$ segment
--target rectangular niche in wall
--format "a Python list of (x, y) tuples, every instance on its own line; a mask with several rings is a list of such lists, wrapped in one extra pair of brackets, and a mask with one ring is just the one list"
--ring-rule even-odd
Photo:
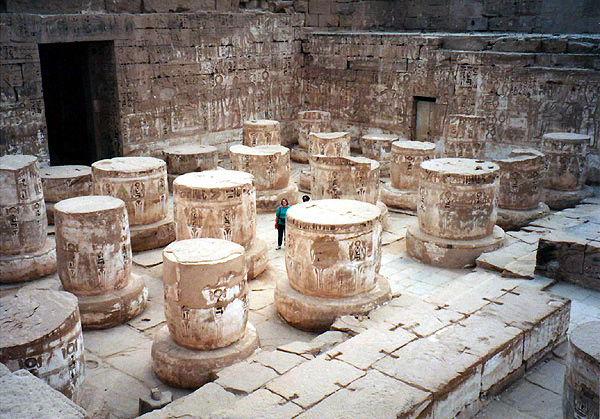
[(120, 154), (119, 131), (119, 111), (114, 44), (111, 40), (97, 42), (83, 42), (39, 44), (44, 101), (51, 165), (74, 164), (90, 164), (100, 159), (113, 157)]
[(438, 139), (434, 137), (437, 114), (436, 98), (428, 97), (414, 96), (414, 102), (415, 118), (413, 138), (416, 141), (429, 141), (434, 142)]

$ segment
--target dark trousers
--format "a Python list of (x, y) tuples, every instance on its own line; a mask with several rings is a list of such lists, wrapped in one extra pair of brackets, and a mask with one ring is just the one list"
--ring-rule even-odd
[(278, 246), (281, 247), (284, 239), (285, 231), (285, 224), (283, 225), (279, 224), (277, 225), (278, 235)]

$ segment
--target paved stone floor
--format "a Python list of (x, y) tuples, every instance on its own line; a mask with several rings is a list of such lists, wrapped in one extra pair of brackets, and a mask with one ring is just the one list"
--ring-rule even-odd
[[(83, 332), (86, 355), (86, 382), (95, 386), (103, 394), (112, 418), (132, 418), (137, 416), (139, 397), (150, 395), (150, 389), (156, 387), (173, 392), (175, 399), (187, 395), (190, 391), (171, 388), (161, 383), (152, 373), (150, 351), (154, 335), (164, 321), (162, 280), (161, 249), (134, 254), (134, 271), (143, 275), (149, 288), (149, 304), (144, 313), (126, 324), (107, 330)], [(482, 418), (561, 418), (562, 382), (565, 370), (566, 345), (562, 345), (491, 402), (478, 416)], [(269, 249), (269, 263), (266, 271), (250, 283), (249, 304), (250, 312), (249, 319), (257, 328), (263, 350), (270, 350), (295, 341), (308, 342), (315, 338), (315, 334), (300, 331), (288, 326), (278, 315), (272, 302), (276, 278), (285, 274), (284, 250), (276, 250), (276, 233), (273, 214), (258, 215), (257, 235), (266, 241)], [(463, 275), (480, 268), (453, 270), (431, 267), (412, 260), (406, 253), (404, 235), (407, 225), (417, 219), (413, 215), (390, 213), (388, 226), (385, 230), (381, 273), (389, 279), (394, 296), (407, 295), (423, 299), (439, 291)], [(532, 280), (522, 280), (534, 286), (571, 299), (571, 327), (587, 321), (600, 319), (600, 293), (562, 282), (556, 282), (536, 275)], [(57, 286), (57, 275), (38, 281), (30, 286)], [(1, 292), (10, 292), (4, 287)]]

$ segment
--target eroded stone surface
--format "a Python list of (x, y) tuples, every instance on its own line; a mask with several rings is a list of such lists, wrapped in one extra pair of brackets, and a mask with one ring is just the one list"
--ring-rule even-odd
[(165, 303), (165, 313), (171, 338), (178, 344), (191, 349), (202, 350), (212, 350), (230, 345), (241, 338), (245, 332), (248, 315), (247, 300), (247, 288), (244, 249), (241, 245), (223, 240), (206, 238), (177, 241), (165, 248), (163, 255), (163, 276)]
[(0, 416), (7, 418), (34, 419), (52, 419), (56, 418), (67, 419), (83, 419), (88, 418), (87, 412), (63, 395), (25, 370), (20, 370), (0, 377), (0, 397), (3, 401), (0, 405)]
[(324, 199), (351, 199), (376, 204), (379, 196), (380, 165), (377, 161), (363, 157), (335, 157), (316, 155), (311, 157), (311, 191), (313, 199), (317, 200)]
[(167, 176), (166, 163), (162, 160), (150, 157), (117, 157), (110, 159), (101, 160), (92, 164), (92, 170), (95, 194), (100, 195), (112, 196), (124, 200), (127, 209), (130, 226), (150, 224), (163, 220), (167, 217), (168, 197)]
[[(585, 181), (585, 174), (587, 147), (590, 142), (590, 136), (586, 135), (571, 133), (548, 133), (543, 135), (542, 144), (542, 152), (546, 155), (547, 173), (545, 184), (545, 188), (562, 191), (574, 191), (582, 188)], [(551, 207), (551, 203), (547, 202)]]
[(197, 388), (214, 379), (217, 371), (249, 357), (258, 347), (259, 343), (256, 329), (248, 322), (243, 337), (229, 346), (209, 351), (201, 351), (190, 349), (177, 345), (170, 336), (166, 325), (159, 330), (152, 346), (152, 367), (157, 376), (163, 381), (175, 387), (188, 388)]
[(484, 129), (485, 118), (482, 116), (459, 114), (453, 114), (448, 117), (444, 141), (444, 153), (445, 157), (458, 158), (484, 158), (486, 141), (485, 140)]
[(296, 205), (288, 210), (287, 222), (286, 267), (291, 287), (302, 293), (322, 297), (348, 297), (367, 292), (375, 286), (376, 269), (381, 257), (381, 211), (374, 205), (351, 200), (321, 200)]
[(280, 203), (281, 199), (286, 198), (291, 205), (297, 204), (299, 198), (296, 185), (290, 185), (290, 154), (288, 148), (278, 145), (273, 145), (250, 147), (242, 145), (235, 145), (229, 149), (230, 161), (232, 170), (247, 172), (253, 175), (257, 194), (256, 205), (258, 212), (270, 212), (275, 210)]
[(329, 112), (317, 110), (311, 110), (307, 111), (302, 111), (298, 113), (298, 118), (297, 122), (298, 126), (298, 144), (301, 149), (308, 149), (309, 145), (309, 133), (313, 132), (314, 133), (329, 132), (331, 128), (331, 115)]
[(79, 165), (67, 165), (65, 166), (53, 166), (40, 168), (40, 173), (43, 187), (44, 199), (46, 203), (49, 224), (54, 224), (54, 218), (53, 205), (47, 205), (56, 203), (62, 200), (79, 196), (92, 195), (92, 178), (91, 167)]
[(569, 339), (569, 351), (567, 361), (567, 369), (564, 381), (563, 406), (564, 417), (569, 419), (581, 417), (598, 417), (600, 406), (600, 321), (584, 323), (571, 332)]
[(167, 170), (170, 175), (180, 175), (191, 172), (198, 172), (206, 170), (216, 170), (218, 165), (218, 149), (213, 146), (201, 144), (184, 144), (173, 146), (163, 149), (164, 158), (167, 164)]
[(495, 224), (497, 216), (498, 182), (499, 168), (496, 164), (480, 160), (444, 158), (426, 161), (421, 164), (421, 179), (419, 188), (418, 227), (414, 225), (407, 230), (407, 248), (410, 255), (423, 262), (443, 267), (458, 268), (474, 264), (477, 257), (483, 252), (494, 250), (502, 246), (504, 239), (504, 231)]
[(25, 369), (68, 397), (76, 401), (78, 390), (84, 379), (84, 352), (81, 325), (77, 298), (70, 293), (48, 290), (23, 289), (13, 295), (0, 298), (0, 333), (3, 337), (0, 341), (0, 363), (4, 364), (12, 371)]
[(2, 199), (0, 206), (1, 227), (0, 232), (0, 251), (2, 255), (9, 255), (24, 254), (38, 250), (44, 246), (46, 238), (47, 219), (42, 186), (39, 169), (36, 157), (21, 155), (8, 155), (0, 157), (0, 195)]
[(56, 205), (56, 231), (58, 272), (64, 289), (79, 296), (104, 294), (113, 290), (124, 288), (129, 283), (132, 270), (132, 255), (127, 214), (124, 202), (118, 198), (98, 196), (87, 196), (63, 200)]
[(87, 328), (99, 328), (112, 327), (137, 315), (145, 308), (148, 292), (141, 277), (132, 277), (132, 257), (127, 212), (124, 202), (118, 198), (98, 196), (84, 196), (64, 200), (56, 204), (56, 233), (59, 274), (63, 287), (77, 296), (79, 300), (82, 325)]
[(177, 178), (174, 183), (174, 209), (176, 236), (178, 240), (194, 238), (214, 238), (228, 240), (243, 246), (246, 251), (246, 263), (248, 271), (248, 279), (253, 279), (263, 271), (266, 266), (266, 246), (263, 241), (256, 237), (256, 191), (254, 185), (254, 178), (250, 173), (230, 170), (217, 170), (186, 174)]
[(430, 142), (410, 141), (403, 140), (392, 143), (391, 169), (390, 170), (391, 180), (382, 187), (381, 197), (382, 201), (391, 208), (416, 210), (418, 201), (418, 189), (420, 177), (420, 166), (422, 162), (434, 158), (435, 148), (435, 144)]
[(361, 138), (360, 143), (362, 154), (366, 157), (379, 162), (381, 166), (381, 175), (385, 177), (390, 176), (390, 169), (392, 154), (392, 143), (398, 140), (398, 136), (390, 134), (367, 134)]
[(336, 157), (346, 156), (350, 155), (350, 134), (347, 132), (313, 133), (315, 132), (309, 134), (309, 145), (308, 149), (309, 155), (322, 155)]
[(280, 145), (280, 122), (273, 120), (248, 120), (243, 122), (243, 144), (250, 147), (265, 145)]

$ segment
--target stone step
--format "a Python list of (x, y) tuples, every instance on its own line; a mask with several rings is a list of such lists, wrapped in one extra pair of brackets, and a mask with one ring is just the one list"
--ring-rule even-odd
[[(517, 379), (537, 361), (564, 340), (569, 323), (570, 301), (539, 290), (534, 281), (527, 282), (504, 279), (492, 273), (476, 271), (459, 278), (444, 289), (425, 300), (406, 295), (395, 298), (389, 303), (364, 316), (343, 316), (334, 325), (335, 331), (326, 332), (311, 342), (294, 342), (270, 352), (259, 352), (248, 360), (220, 371), (216, 381), (193, 393), (197, 399), (210, 391), (220, 393), (224, 402), (210, 411), (186, 410), (182, 406), (190, 402), (178, 401), (177, 412), (201, 418), (343, 418), (347, 417), (390, 418), (472, 417), (486, 404), (488, 399)], [(155, 412), (143, 419), (173, 418), (177, 416)]]

